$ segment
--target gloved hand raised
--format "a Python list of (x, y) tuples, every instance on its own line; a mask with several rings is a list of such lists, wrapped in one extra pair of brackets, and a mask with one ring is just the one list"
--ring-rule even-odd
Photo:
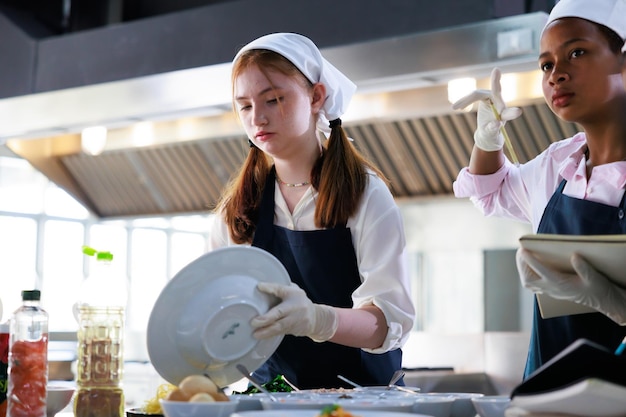
[(588, 306), (604, 314), (620, 325), (626, 325), (626, 289), (621, 288), (612, 282), (587, 262), (584, 258), (577, 254), (572, 255), (571, 264), (576, 273), (569, 273), (556, 271), (546, 266), (528, 250), (521, 248), (516, 252), (516, 260), (521, 282), (523, 286), (537, 293), (544, 293), (556, 299), (568, 300)]
[(286, 334), (298, 336), (307, 336), (318, 342), (329, 340), (336, 332), (338, 323), (336, 311), (333, 307), (319, 304), (314, 304), (300, 287), (293, 283), (286, 285), (261, 282), (256, 287), (263, 292), (280, 298), (281, 302), (266, 313), (251, 319), (251, 325), (255, 330), (253, 336), (259, 339), (263, 339)]
[[(517, 118), (522, 114), (522, 110), (517, 107), (513, 107), (507, 108), (502, 98), (500, 81), (501, 73), (498, 68), (493, 68), (491, 75), (491, 90), (485, 90), (479, 89), (460, 99), (453, 103), (453, 109), (464, 109), (478, 100), (477, 119), (477, 128), (474, 134), (474, 138), (476, 146), (485, 151), (497, 151), (502, 149), (504, 145), (504, 137), (501, 131), (506, 122)], [(495, 112), (492, 107), (492, 103), (495, 108)]]

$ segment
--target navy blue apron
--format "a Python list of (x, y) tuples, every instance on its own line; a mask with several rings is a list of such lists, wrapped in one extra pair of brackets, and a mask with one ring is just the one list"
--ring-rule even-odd
[[(583, 337), (606, 347), (611, 351), (615, 349), (626, 335), (626, 326), (620, 326), (602, 313), (589, 313), (542, 319), (535, 296), (533, 325), (525, 371), (524, 379), (576, 340)], [(626, 234), (626, 201), (624, 196), (618, 208), (600, 203), (571, 197), (562, 194), (566, 181), (563, 180), (551, 198), (544, 212), (538, 228), (538, 233), (582, 235)]]
[[(257, 227), (252, 244), (271, 253), (281, 261), (289, 273), (291, 280), (303, 289), (311, 300), (316, 303), (346, 308), (352, 308), (351, 294), (361, 283), (350, 231), (344, 224), (331, 229), (307, 231), (295, 231), (274, 225), (275, 172), (273, 168), (265, 184)], [(317, 343), (308, 338), (286, 335), (276, 351), (263, 366), (255, 371), (255, 375), (264, 383), (281, 374), (301, 389), (346, 387), (345, 383), (337, 378), (338, 373), (362, 385), (386, 385), (394, 371), (401, 368), (402, 356), (401, 349), (379, 354), (370, 354), (359, 349), (329, 342)]]

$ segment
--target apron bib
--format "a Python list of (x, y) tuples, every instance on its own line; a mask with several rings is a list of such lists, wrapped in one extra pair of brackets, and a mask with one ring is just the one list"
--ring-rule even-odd
[[(524, 379), (576, 340), (580, 338), (585, 338), (604, 346), (612, 351), (626, 335), (626, 328), (617, 324), (602, 313), (589, 313), (542, 319), (535, 296), (533, 323), (529, 351), (524, 374)], [(622, 234), (626, 233), (626, 222), (624, 214), (626, 209), (624, 196), (618, 208), (591, 201), (574, 198), (562, 194), (566, 181), (563, 180), (551, 198), (545, 210), (539, 225), (537, 233), (581, 235), (595, 235)]]
[[(331, 229), (307, 231), (295, 231), (274, 225), (275, 172), (274, 167), (266, 181), (259, 214), (259, 219), (252, 245), (268, 251), (281, 261), (289, 273), (291, 280), (303, 289), (314, 303), (346, 308), (352, 308), (351, 294), (361, 283), (350, 231), (344, 224)], [(255, 375), (264, 383), (281, 374), (301, 389), (350, 387), (337, 378), (338, 373), (362, 385), (386, 385), (394, 371), (401, 368), (402, 356), (401, 349), (379, 354), (370, 354), (359, 349), (328, 342), (318, 343), (309, 338), (286, 335), (276, 351), (265, 364), (255, 371)]]

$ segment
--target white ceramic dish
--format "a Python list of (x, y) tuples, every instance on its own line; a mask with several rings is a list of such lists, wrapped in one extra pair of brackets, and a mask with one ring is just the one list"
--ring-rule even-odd
[(46, 412), (48, 417), (53, 417), (62, 410), (70, 403), (75, 391), (75, 387), (67, 384), (58, 383), (54, 381), (51, 381), (47, 386), (46, 404), (47, 408)]
[[(321, 410), (263, 410), (261, 411), (246, 411), (233, 413), (230, 417), (315, 417), (319, 414)], [(422, 414), (374, 410), (370, 411), (364, 410), (358, 410), (358, 416), (361, 417), (433, 417)]]
[(234, 246), (220, 249), (204, 254), (179, 271), (162, 290), (154, 305), (147, 327), (147, 346), (150, 359), (157, 372), (168, 382), (177, 385), (189, 374), (206, 374), (219, 386), (224, 387), (241, 379), (243, 375), (235, 368), (239, 362), (251, 370), (257, 369), (272, 355), (282, 340), (282, 336), (263, 340), (254, 339), (249, 323), (252, 318), (265, 312), (279, 300), (255, 289), (258, 282), (289, 284), (290, 280), (288, 273), (280, 261), (268, 252), (255, 247)]
[(476, 411), (480, 417), (505, 417), (505, 411), (509, 406), (511, 401), (509, 396), (497, 395), (495, 396), (491, 396), (475, 397), (471, 399)]
[(472, 402), (472, 398), (481, 397), (485, 395), (481, 393), (426, 393), (421, 395), (436, 397), (450, 397), (454, 400), (451, 406), (451, 416), (456, 417), (475, 417), (476, 413), (475, 408)]
[(237, 401), (201, 402), (193, 402), (175, 401), (159, 400), (165, 417), (228, 417), (235, 412), (237, 405)]
[(326, 407), (334, 404), (334, 401), (328, 398), (313, 398), (301, 397), (295, 396), (297, 397), (279, 398), (276, 402), (268, 398), (261, 398), (260, 402), (263, 410), (321, 410)]
[(398, 396), (402, 397), (411, 396), (420, 392), (420, 387), (398, 386), (363, 386), (365, 387), (355, 388), (355, 393), (362, 393), (368, 395), (377, 395), (381, 397)]
[(389, 411), (411, 413), (413, 410), (414, 399), (402, 398), (391, 399), (391, 398), (384, 399), (376, 398), (367, 398), (348, 399), (341, 399), (335, 402), (344, 408), (344, 409), (358, 411), (357, 415), (363, 410)]
[(434, 396), (418, 395), (413, 404), (412, 412), (424, 414), (436, 417), (452, 417), (452, 406), (455, 400), (453, 396)]

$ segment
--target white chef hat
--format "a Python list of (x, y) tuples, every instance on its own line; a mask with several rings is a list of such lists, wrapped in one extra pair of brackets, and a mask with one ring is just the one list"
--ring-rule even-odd
[[(591, 21), (605, 26), (617, 33), (622, 39), (626, 39), (626, 0), (560, 0), (553, 8), (544, 27), (557, 19), (568, 17), (576, 17)], [(626, 44), (623, 50), (626, 51)]]
[(258, 38), (241, 48), (234, 58), (233, 63), (237, 60), (243, 52), (254, 49), (262, 49), (274, 51), (287, 59), (297, 67), (311, 83), (321, 83), (325, 85), (327, 94), (325, 103), (320, 114), (319, 128), (327, 132), (329, 131), (328, 122), (340, 118), (345, 112), (356, 89), (356, 85), (322, 56), (316, 45), (308, 38), (302, 35), (294, 33), (273, 33)]

